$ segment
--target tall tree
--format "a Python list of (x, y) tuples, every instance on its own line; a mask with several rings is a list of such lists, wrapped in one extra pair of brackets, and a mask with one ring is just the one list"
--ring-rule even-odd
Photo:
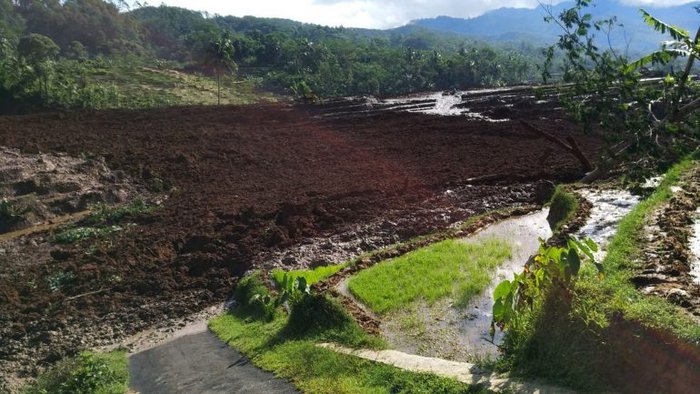
[(57, 44), (47, 36), (32, 33), (21, 38), (17, 48), (18, 55), (32, 68), (40, 85), (41, 92), (45, 98), (48, 92), (49, 81), (54, 61), (60, 50)]
[(218, 104), (221, 105), (221, 78), (223, 74), (229, 74), (235, 72), (236, 68), (236, 65), (233, 59), (234, 55), (234, 46), (232, 38), (228, 32), (225, 32), (216, 38), (210, 41), (206, 51), (204, 61), (205, 65), (213, 70), (216, 75), (217, 81), (217, 90)]

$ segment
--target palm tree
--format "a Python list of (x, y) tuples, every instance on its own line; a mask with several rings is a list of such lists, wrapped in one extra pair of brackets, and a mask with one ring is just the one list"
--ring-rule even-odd
[(236, 65), (233, 60), (234, 50), (234, 46), (229, 33), (225, 32), (215, 39), (210, 42), (207, 48), (205, 59), (205, 65), (212, 68), (216, 74), (217, 78), (218, 100), (218, 104), (221, 105), (221, 75), (224, 73), (231, 73), (235, 71)]

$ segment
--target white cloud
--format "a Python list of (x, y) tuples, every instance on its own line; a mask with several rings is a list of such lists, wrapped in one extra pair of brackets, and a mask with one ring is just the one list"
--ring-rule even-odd
[[(230, 1), (208, 0), (164, 0), (164, 4), (224, 15), (270, 17), (286, 18), (304, 22), (335, 26), (378, 28), (387, 28), (400, 26), (414, 19), (446, 15), (456, 17), (474, 17), (499, 7), (520, 7), (535, 8), (538, 4), (538, 0), (234, 0)], [(663, 6), (681, 4), (691, 2), (687, 0), (621, 0), (626, 4)], [(556, 4), (563, 0), (543, 0), (544, 3)]]

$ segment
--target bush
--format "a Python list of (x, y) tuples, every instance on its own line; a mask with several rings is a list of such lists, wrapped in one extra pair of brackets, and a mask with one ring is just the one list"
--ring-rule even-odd
[(85, 352), (74, 358), (62, 361), (53, 368), (40, 376), (37, 383), (23, 390), (27, 394), (122, 394), (127, 392), (128, 386), (128, 364), (125, 352), (118, 351), (104, 354)]
[(276, 307), (270, 292), (263, 282), (262, 276), (259, 271), (255, 271), (240, 280), (235, 289), (234, 297), (238, 304), (239, 310), (245, 314), (255, 319), (259, 320), (270, 321), (274, 319), (276, 312)]
[(369, 339), (365, 333), (339, 303), (322, 294), (306, 294), (292, 305), (288, 321), (283, 335), (294, 338), (312, 338), (318, 341), (325, 341), (341, 343), (350, 346), (376, 346), (375, 340)]
[(568, 222), (575, 214), (578, 209), (579, 205), (577, 198), (573, 193), (566, 191), (563, 187), (559, 186), (556, 189), (550, 203), (550, 209), (547, 220), (552, 230), (556, 232), (560, 230), (562, 225)]

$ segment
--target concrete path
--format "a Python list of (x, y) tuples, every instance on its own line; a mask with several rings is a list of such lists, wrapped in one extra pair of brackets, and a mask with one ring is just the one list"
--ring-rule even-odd
[(253, 366), (247, 358), (229, 346), (201, 325), (197, 330), (175, 338), (161, 345), (133, 354), (129, 357), (130, 383), (131, 390), (142, 394), (205, 393), (298, 393), (292, 384), (277, 378), (272, 374)]
[(512, 379), (505, 375), (495, 374), (481, 370), (473, 364), (413, 355), (393, 350), (358, 350), (346, 348), (335, 344), (324, 343), (317, 346), (341, 353), (358, 357), (368, 360), (385, 364), (409, 371), (421, 373), (430, 373), (440, 376), (455, 379), (461, 382), (472, 385), (481, 385), (487, 389), (498, 392), (531, 393), (538, 393), (542, 394), (549, 393), (566, 394), (575, 392), (557, 387), (530, 382), (523, 382)]

